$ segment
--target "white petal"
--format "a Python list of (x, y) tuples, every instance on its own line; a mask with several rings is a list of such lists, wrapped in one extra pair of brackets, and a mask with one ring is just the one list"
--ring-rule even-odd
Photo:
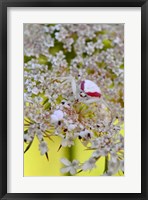
[(64, 165), (69, 166), (71, 165), (71, 163), (68, 159), (64, 158), (61, 158), (61, 161)]
[(30, 135), (26, 134), (24, 134), (24, 140), (28, 141), (28, 142), (32, 141), (32, 139)]
[(76, 174), (76, 170), (72, 167), (70, 169), (70, 174), (72, 175)]
[(82, 165), (82, 169), (85, 171), (89, 169), (89, 166), (87, 162), (86, 162)]
[(73, 160), (72, 162), (73, 166), (77, 168), (79, 166), (76, 166), (80, 163), (79, 162), (78, 160)]
[(32, 89), (32, 93), (36, 95), (40, 92), (39, 91), (37, 87), (35, 87)]
[(66, 168), (62, 168), (60, 169), (61, 173), (64, 173), (62, 174), (67, 173), (70, 171), (70, 167), (64, 167)]
[(86, 129), (85, 131), (81, 131), (79, 135), (83, 138), (86, 136), (87, 132)]
[(112, 156), (111, 159), (112, 162), (115, 163), (117, 162), (117, 156)]
[(92, 156), (97, 158), (101, 155), (99, 150), (97, 150), (93, 152)]
[(56, 110), (55, 112), (54, 110), (54, 115), (56, 115), (58, 119), (58, 120), (62, 120), (64, 116), (63, 112), (60, 110)]
[(109, 168), (107, 173), (110, 175), (113, 175), (117, 173), (120, 167), (120, 161), (119, 161), (115, 163), (114, 163), (110, 161), (109, 164)]
[(65, 139), (63, 139), (61, 144), (62, 144), (63, 147), (66, 147), (68, 145), (68, 141), (65, 137)]
[(39, 144), (39, 148), (41, 155), (44, 155), (47, 151), (48, 153), (48, 147), (46, 142), (44, 141), (43, 141)]
[(37, 136), (40, 141), (42, 140), (43, 136), (41, 131), (39, 129), (36, 133)]
[(68, 130), (70, 131), (75, 129), (76, 127), (77, 126), (73, 124), (69, 124), (71, 125), (68, 125)]
[(58, 117), (56, 115), (52, 114), (51, 117), (51, 123), (55, 123), (59, 121)]
[(89, 160), (85, 162), (82, 166), (82, 169), (85, 171), (89, 169), (91, 170), (92, 169), (96, 167), (95, 162), (97, 161), (93, 158), (90, 158)]

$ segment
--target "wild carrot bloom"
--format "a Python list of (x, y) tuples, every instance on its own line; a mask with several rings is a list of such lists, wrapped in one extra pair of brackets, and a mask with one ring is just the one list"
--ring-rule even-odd
[[(71, 155), (63, 157), (60, 161), (64, 165), (59, 171), (64, 174), (75, 175), (84, 171), (90, 171), (99, 166), (100, 158), (104, 157), (104, 170), (102, 174), (110, 176), (120, 172), (124, 173), (124, 136), (123, 132), (124, 122), (124, 29), (124, 24), (25, 24), (24, 27), (24, 140), (28, 145), (25, 152), (30, 148), (35, 138), (39, 141), (39, 153), (47, 158), (52, 154), (52, 149), (46, 140), (48, 139), (54, 142), (54, 138), (58, 138), (59, 142), (54, 143), (57, 149), (57, 154), (63, 149), (70, 149)], [(84, 146), (84, 151), (80, 151), (79, 154), (85, 154), (87, 158), (83, 162), (75, 157), (74, 151), (78, 148), (78, 143)]]

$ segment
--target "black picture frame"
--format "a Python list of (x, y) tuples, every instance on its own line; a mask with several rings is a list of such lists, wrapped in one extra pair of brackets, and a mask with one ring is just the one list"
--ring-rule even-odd
[[(147, 104), (148, 96), (148, 58), (148, 1), (146, 0), (73, 0), (69, 1), (63, 0), (0, 0), (0, 199), (9, 199), (13, 200), (18, 199), (22, 200), (35, 199), (99, 199), (107, 199), (105, 200), (118, 199), (127, 200), (129, 199), (148, 200), (148, 171), (147, 173), (148, 165), (148, 131), (147, 120), (148, 108)], [(142, 90), (141, 99), (141, 117), (142, 115), (141, 124), (142, 124), (141, 133), (142, 138), (141, 143), (142, 152), (141, 155), (141, 193), (102, 193), (63, 193), (62, 194), (56, 193), (7, 193), (7, 124), (7, 72), (7, 7), (141, 7), (141, 58), (141, 92)]]

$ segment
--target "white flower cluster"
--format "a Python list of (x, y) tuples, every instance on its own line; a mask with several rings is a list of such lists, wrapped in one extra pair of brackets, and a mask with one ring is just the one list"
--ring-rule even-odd
[[(52, 140), (52, 136), (58, 136), (62, 142), (58, 144), (59, 148), (69, 147), (70, 149), (75, 143), (76, 138), (88, 149), (92, 151), (92, 155), (83, 164), (74, 158), (70, 161), (66, 158), (62, 158), (61, 162), (66, 166), (61, 169), (61, 173), (68, 173), (74, 175), (82, 171), (91, 170), (97, 166), (96, 164), (101, 157), (105, 157), (105, 164), (104, 175), (113, 175), (120, 171), (124, 174), (124, 138), (123, 134), (124, 118), (124, 29), (124, 25), (120, 24), (25, 24), (24, 27), (24, 140), (28, 145), (26, 151), (29, 149), (36, 135), (39, 141), (39, 148), (41, 155), (48, 157), (49, 148), (45, 140), (45, 136)], [(82, 85), (89, 82), (92, 85)]]

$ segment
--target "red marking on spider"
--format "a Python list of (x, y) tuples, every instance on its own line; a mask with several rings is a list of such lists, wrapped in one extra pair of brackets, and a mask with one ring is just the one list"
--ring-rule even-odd
[(81, 84), (81, 90), (85, 91), (84, 90), (84, 87), (85, 81), (82, 81)]
[(87, 95), (93, 97), (99, 97), (100, 99), (101, 95), (101, 94), (97, 92), (86, 92)]

